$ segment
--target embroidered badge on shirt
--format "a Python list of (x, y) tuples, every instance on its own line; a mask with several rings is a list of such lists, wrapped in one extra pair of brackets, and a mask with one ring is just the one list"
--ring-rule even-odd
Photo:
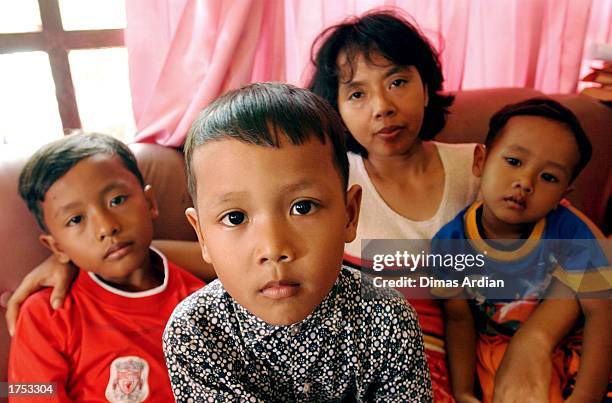
[(147, 362), (140, 357), (134, 356), (118, 357), (112, 362), (110, 370), (110, 378), (106, 390), (105, 396), (111, 403), (131, 403), (142, 402), (148, 395), (149, 390), (148, 383), (149, 366)]

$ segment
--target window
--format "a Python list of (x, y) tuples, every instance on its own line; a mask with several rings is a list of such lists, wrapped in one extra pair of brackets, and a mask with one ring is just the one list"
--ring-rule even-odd
[(2, 0), (0, 4), (0, 105), (2, 112), (0, 123), (0, 143), (19, 144), (37, 147), (73, 129), (81, 129), (111, 134), (124, 140), (129, 140), (135, 131), (134, 126), (128, 77), (127, 56), (123, 38), (125, 23), (125, 0)]

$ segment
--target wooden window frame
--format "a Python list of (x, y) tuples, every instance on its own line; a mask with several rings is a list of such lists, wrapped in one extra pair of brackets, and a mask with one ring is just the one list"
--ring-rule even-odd
[(63, 128), (66, 133), (71, 129), (80, 129), (82, 126), (78, 110), (68, 55), (69, 51), (75, 49), (95, 49), (109, 47), (124, 47), (124, 29), (116, 29), (86, 30), (64, 31), (58, 0), (38, 0), (38, 3), (42, 25), (42, 32), (10, 33), (0, 34), (0, 54), (33, 51), (46, 51), (49, 56), (49, 60), (56, 91), (56, 97)]

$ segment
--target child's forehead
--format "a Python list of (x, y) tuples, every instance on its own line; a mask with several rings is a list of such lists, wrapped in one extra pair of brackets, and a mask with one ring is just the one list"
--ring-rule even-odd
[(339, 175), (335, 166), (330, 141), (323, 143), (314, 137), (308, 139), (301, 144), (294, 144), (286, 137), (280, 139), (279, 147), (253, 144), (231, 138), (225, 138), (205, 143), (199, 146), (194, 150), (192, 172), (198, 184), (222, 183), (223, 188), (230, 188), (231, 184), (248, 182), (249, 178), (253, 180), (285, 181), (290, 182), (292, 178), (299, 181), (322, 183), (330, 179), (335, 180)]
[(500, 131), (490, 146), (490, 152), (516, 152), (520, 155), (532, 156), (540, 160), (564, 167), (571, 171), (575, 168), (580, 156), (580, 152), (577, 141), (572, 131), (565, 123), (545, 117), (528, 115), (521, 115), (510, 118)]
[[(203, 143), (194, 149), (194, 159), (200, 161), (204, 159), (216, 156), (220, 153), (227, 157), (238, 157), (255, 161), (264, 160), (277, 159), (279, 164), (279, 168), (282, 168), (283, 163), (291, 162), (292, 158), (286, 158), (293, 154), (295, 158), (307, 159), (311, 159), (313, 163), (321, 162), (322, 156), (328, 156), (331, 162), (333, 159), (333, 152), (330, 140), (323, 142), (313, 135), (309, 136), (301, 142), (294, 142), (285, 134), (281, 132), (278, 136), (278, 145), (272, 145), (263, 143), (257, 144), (233, 138), (228, 136)], [(220, 172), (203, 172), (195, 171), (196, 176), (209, 173), (212, 174), (220, 174)], [(314, 148), (318, 151), (313, 153)], [(229, 169), (233, 168), (230, 164)]]
[(566, 124), (557, 120), (542, 116), (536, 115), (518, 115), (509, 118), (505, 125), (501, 128), (492, 145), (511, 142), (521, 142), (527, 144), (536, 140), (541, 140), (541, 134), (545, 133), (550, 135), (545, 137), (554, 149), (558, 144), (555, 139), (560, 138), (564, 139), (571, 138), (576, 144), (576, 151), (578, 151), (577, 143), (570, 127)]
[(62, 187), (87, 186), (92, 187), (100, 183), (125, 183), (139, 180), (136, 177), (125, 165), (119, 156), (112, 154), (101, 153), (83, 158), (71, 167), (48, 188), (47, 193), (53, 188)]
[(80, 165), (87, 165), (91, 168), (89, 171), (92, 176), (99, 177), (107, 180), (116, 179), (126, 179), (126, 175), (136, 178), (134, 174), (128, 169), (121, 157), (115, 154), (107, 153), (98, 153), (83, 159), (73, 166), (68, 172), (74, 169)]

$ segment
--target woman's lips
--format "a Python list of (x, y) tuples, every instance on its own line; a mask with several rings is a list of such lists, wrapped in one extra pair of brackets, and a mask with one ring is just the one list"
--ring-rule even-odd
[(386, 140), (392, 139), (393, 138), (397, 136), (404, 127), (402, 126), (388, 126), (376, 132), (377, 136)]
[(275, 299), (279, 299), (288, 298), (294, 296), (298, 293), (300, 285), (299, 283), (287, 281), (271, 281), (266, 283), (260, 291), (262, 295), (268, 298)]
[(116, 260), (120, 259), (126, 255), (130, 252), (132, 248), (133, 242), (120, 242), (111, 246), (107, 251), (104, 257), (105, 260)]

